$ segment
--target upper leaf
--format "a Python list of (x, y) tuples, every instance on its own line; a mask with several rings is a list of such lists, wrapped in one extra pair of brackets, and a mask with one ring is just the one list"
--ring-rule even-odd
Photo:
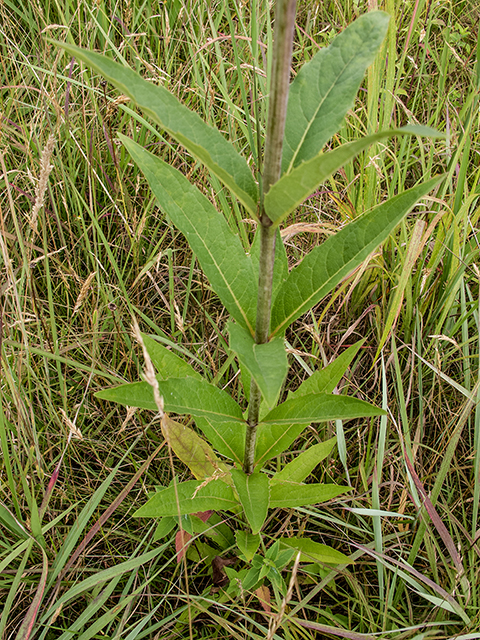
[[(159, 380), (159, 391), (164, 400), (164, 411), (179, 414), (186, 414), (208, 418), (209, 420), (216, 421), (244, 422), (241, 409), (227, 393), (203, 380), (199, 380), (192, 378), (170, 378), (166, 380)], [(154, 400), (152, 388), (147, 382), (139, 382), (127, 384), (97, 392), (95, 396), (101, 399), (118, 403), (124, 405), (158, 411)]]
[(246, 517), (254, 535), (259, 533), (267, 516), (269, 503), (269, 479), (264, 473), (253, 473), (249, 475), (245, 474), (242, 470), (232, 469), (231, 475)]
[(376, 207), (352, 222), (310, 252), (297, 267), (291, 271), (287, 280), (277, 295), (272, 308), (272, 335), (283, 333), (292, 322), (312, 307), (324, 297), (345, 277), (368, 257), (377, 246), (386, 239), (407, 212), (425, 195), (444, 178), (436, 177), (401, 194)]
[(444, 137), (441, 133), (428, 127), (410, 125), (399, 129), (380, 132), (343, 145), (325, 154), (319, 149), (318, 153), (311, 159), (303, 162), (289, 173), (282, 176), (279, 181), (274, 184), (265, 196), (265, 210), (269, 218), (277, 225), (291, 212), (295, 210), (317, 187), (336, 171), (372, 144), (377, 141), (397, 135), (427, 135), (431, 137)]
[(366, 70), (373, 61), (386, 34), (389, 18), (388, 14), (378, 11), (371, 11), (360, 17), (335, 38), (334, 42), (328, 47), (320, 50), (312, 59), (300, 69), (290, 88), (284, 140), (283, 146), (282, 171), (288, 173), (302, 162), (314, 158), (339, 127), (346, 113), (353, 105), (355, 97)]
[(228, 327), (230, 338), (230, 347), (236, 354), (242, 365), (247, 368), (257, 383), (269, 407), (274, 406), (284, 380), (288, 371), (288, 365), (287, 356), (282, 338), (275, 338), (264, 344), (256, 344), (249, 332), (230, 321)]
[(142, 333), (142, 339), (154, 366), (158, 372), (159, 379), (165, 380), (172, 377), (176, 378), (189, 377), (193, 377), (202, 380), (202, 376), (196, 371), (185, 361), (163, 345), (158, 342), (147, 335)]
[(275, 474), (271, 480), (272, 485), (278, 482), (292, 482), (301, 483), (307, 478), (316, 466), (330, 454), (336, 443), (336, 436), (328, 440), (309, 447), (299, 455), (297, 456), (280, 471)]
[(354, 418), (371, 416), (386, 415), (385, 411), (366, 402), (353, 397), (320, 393), (321, 394), (310, 394), (289, 400), (277, 406), (262, 419), (261, 425), (276, 424), (300, 424), (310, 422), (320, 422), (340, 419), (344, 420)]
[(254, 332), (258, 283), (255, 277), (250, 257), (246, 255), (238, 236), (233, 233), (223, 215), (215, 209), (208, 199), (177, 170), (147, 151), (127, 137), (119, 135), (132, 157), (142, 170), (161, 206), (167, 213), (177, 228), (184, 234), (215, 291), (231, 315), (253, 334)]
[(365, 340), (361, 340), (348, 348), (337, 357), (334, 361), (324, 368), (316, 371), (301, 384), (296, 391), (289, 393), (288, 399), (303, 396), (312, 393), (332, 393)]
[(222, 135), (218, 130), (208, 125), (195, 113), (180, 103), (176, 97), (163, 87), (144, 80), (133, 70), (97, 53), (85, 50), (69, 44), (55, 42), (73, 56), (97, 71), (132, 100), (148, 115), (198, 159), (228, 187), (255, 217), (257, 212), (258, 190), (251, 171), (246, 161)]

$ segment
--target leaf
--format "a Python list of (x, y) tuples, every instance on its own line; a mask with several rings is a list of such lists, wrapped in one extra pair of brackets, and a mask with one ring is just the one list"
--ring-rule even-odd
[(333, 484), (325, 484), (321, 483), (315, 484), (297, 484), (284, 482), (273, 484), (270, 489), (270, 508), (292, 508), (321, 503), (332, 499), (351, 490), (351, 487), (343, 487)]
[(363, 401), (346, 396), (323, 394), (311, 394), (288, 400), (275, 408), (264, 417), (258, 427), (255, 454), (255, 464), (261, 466), (268, 460), (279, 455), (288, 448), (311, 422), (321, 422), (330, 420), (383, 415), (383, 411)]
[(261, 538), (260, 534), (254, 534), (240, 530), (235, 531), (235, 537), (237, 545), (242, 555), (241, 558), (242, 559), (249, 563), (253, 558), (260, 544)]
[(254, 535), (259, 533), (267, 516), (269, 503), (269, 479), (264, 473), (253, 473), (249, 475), (245, 474), (242, 470), (232, 469), (231, 475), (246, 517)]
[(367, 148), (374, 142), (397, 135), (409, 134), (426, 135), (433, 137), (444, 137), (442, 134), (428, 127), (419, 127), (409, 126), (401, 129), (380, 132), (343, 145), (334, 150), (324, 154), (319, 148), (316, 156), (300, 165), (287, 174), (283, 175), (271, 188), (265, 196), (265, 211), (275, 226), (279, 224), (325, 181), (332, 174)]
[(340, 552), (335, 550), (328, 546), (314, 541), (308, 538), (291, 537), (289, 538), (282, 537), (279, 539), (281, 546), (285, 545), (294, 549), (302, 552), (300, 558), (300, 562), (318, 562), (328, 564), (348, 564), (352, 562), (347, 556)]
[(389, 17), (385, 12), (371, 11), (361, 16), (340, 34), (329, 47), (321, 49), (310, 61), (301, 68), (290, 87), (283, 146), (282, 171), (288, 173), (295, 167), (317, 155), (325, 144), (339, 128), (347, 111), (353, 106), (355, 97), (366, 70), (373, 61), (387, 31)]
[(288, 371), (288, 363), (283, 338), (276, 338), (264, 344), (256, 344), (249, 332), (233, 322), (228, 322), (228, 329), (230, 336), (230, 348), (234, 351), (242, 365), (247, 368), (257, 383), (267, 403), (271, 408), (275, 404)]
[(368, 257), (377, 246), (386, 239), (403, 217), (414, 205), (443, 179), (443, 176), (434, 178), (399, 195), (376, 207), (349, 224), (333, 236), (329, 237), (324, 243), (311, 251), (296, 268), (292, 270), (277, 296), (272, 309), (272, 335), (282, 334), (291, 323), (312, 307), (325, 296), (345, 277)]
[(309, 424), (308, 422), (301, 424), (291, 424), (287, 425), (281, 424), (273, 425), (260, 423), (258, 427), (255, 451), (255, 465), (262, 466), (266, 461), (275, 457), (286, 451)]
[(163, 87), (144, 80), (130, 68), (121, 65), (104, 56), (69, 44), (53, 42), (98, 72), (125, 95), (129, 97), (149, 116), (199, 160), (228, 187), (252, 214), (256, 217), (257, 210), (258, 190), (247, 162), (221, 134), (218, 130), (206, 124), (198, 115), (180, 103), (176, 97)]
[(217, 211), (207, 198), (178, 171), (125, 136), (118, 134), (132, 157), (144, 174), (162, 209), (166, 211), (176, 227), (184, 234), (213, 288), (231, 315), (254, 335), (258, 282), (254, 275), (251, 259), (245, 253), (239, 237), (233, 233), (223, 215)]
[(386, 415), (385, 411), (361, 400), (348, 396), (321, 393), (319, 394), (310, 394), (289, 400), (277, 406), (264, 417), (261, 424), (297, 424), (315, 422), (321, 422), (339, 419), (345, 420), (353, 418)]
[(222, 455), (236, 462), (241, 465), (244, 458), (244, 452), (246, 428), (245, 422), (241, 423), (237, 422), (222, 422), (215, 420), (210, 420), (206, 418), (197, 416), (195, 419), (196, 424), (202, 431), (214, 448)]
[(337, 357), (334, 361), (324, 368), (316, 371), (301, 384), (296, 391), (289, 393), (288, 399), (299, 397), (312, 393), (332, 393), (363, 344), (365, 340), (361, 340), (348, 348)]
[(231, 510), (239, 504), (235, 499), (232, 488), (222, 481), (213, 480), (200, 489), (197, 488), (203, 483), (193, 480), (169, 487), (157, 493), (133, 514), (134, 517), (158, 518), (166, 516), (175, 516), (195, 513), (212, 509), (217, 510)]
[(219, 467), (220, 463), (213, 450), (194, 430), (178, 422), (171, 420), (166, 412), (162, 418), (161, 425), (162, 432), (165, 438), (179, 459), (186, 464), (197, 480), (203, 480), (212, 475)]
[(308, 449), (297, 456), (280, 471), (275, 474), (270, 481), (272, 485), (277, 482), (294, 482), (298, 483), (302, 482), (308, 477), (315, 467), (331, 453), (336, 443), (336, 436), (326, 441), (309, 447)]
[(148, 353), (158, 373), (159, 379), (164, 380), (172, 377), (176, 378), (193, 377), (197, 379), (202, 379), (202, 376), (196, 371), (185, 361), (163, 345), (158, 342), (147, 335), (142, 333), (142, 338)]
[(153, 542), (157, 540), (161, 539), (165, 537), (176, 527), (177, 523), (174, 517), (169, 516), (167, 517), (162, 517), (159, 521), (154, 533), (152, 540)]
[[(170, 378), (166, 380), (159, 380), (159, 391), (164, 400), (164, 411), (182, 415), (187, 414), (216, 420), (243, 423), (243, 416), (240, 408), (227, 393), (203, 380), (199, 380), (192, 378)], [(146, 381), (122, 385), (95, 393), (96, 398), (119, 403), (123, 405), (142, 408), (158, 412), (153, 396), (152, 388)]]

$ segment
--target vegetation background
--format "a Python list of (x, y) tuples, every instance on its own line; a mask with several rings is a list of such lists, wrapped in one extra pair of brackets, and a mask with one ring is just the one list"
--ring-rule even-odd
[[(177, 562), (174, 540), (153, 541), (154, 524), (129, 517), (155, 486), (170, 482), (170, 457), (151, 414), (96, 401), (92, 393), (117, 382), (138, 380), (142, 355), (130, 332), (131, 317), (222, 387), (239, 385), (235, 360), (225, 347), (225, 318), (184, 240), (157, 207), (144, 179), (116, 139), (116, 132), (140, 132), (144, 145), (187, 174), (223, 212), (248, 249), (255, 227), (220, 187), (211, 193), (204, 170), (166, 136), (162, 136), (124, 99), (89, 71), (44, 41), (47, 35), (107, 53), (170, 89), (181, 101), (220, 129), (255, 161), (263, 134), (267, 71), (271, 47), (271, 6), (265, 2), (172, 0), (161, 3), (97, 0), (0, 2), (2, 84), (0, 94), (1, 355), (0, 472), (0, 638), (265, 638), (271, 614), (254, 593), (232, 601), (212, 591), (211, 567), (200, 561)], [(324, 302), (286, 333), (293, 370), (290, 389), (362, 336), (367, 341), (343, 382), (351, 393), (388, 408), (389, 419), (353, 421), (306, 432), (296, 449), (338, 433), (338, 451), (320, 471), (318, 481), (351, 482), (353, 495), (318, 508), (273, 512), (266, 528), (267, 537), (304, 532), (357, 558), (355, 564), (310, 576), (300, 566), (276, 638), (319, 638), (328, 625), (345, 638), (480, 638), (479, 579), (480, 413), (474, 406), (479, 395), (478, 240), (479, 197), (478, 32), (480, 9), (475, 1), (299, 1), (292, 73), (359, 15), (375, 7), (392, 15), (388, 38), (333, 146), (376, 130), (418, 121), (446, 132), (446, 142), (405, 137), (377, 145), (331, 179), (290, 218), (283, 232), (291, 266), (310, 248), (371, 206), (437, 173), (450, 172), (443, 189), (403, 223), (391, 239)], [(410, 452), (414, 467), (406, 467), (405, 449)], [(175, 470), (181, 479), (188, 472), (178, 464)], [(380, 517), (379, 509), (401, 515)]]

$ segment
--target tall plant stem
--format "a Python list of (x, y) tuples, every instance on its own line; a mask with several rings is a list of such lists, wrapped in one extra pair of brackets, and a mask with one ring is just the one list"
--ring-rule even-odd
[[(258, 345), (268, 342), (270, 324), (275, 248), (276, 229), (272, 228), (272, 223), (264, 211), (263, 196), (280, 177), (283, 143), (288, 97), (295, 18), (296, 0), (278, 0), (276, 9), (272, 67), (265, 148), (262, 194), (260, 209), (260, 252), (259, 275), (255, 340)], [(252, 379), (248, 412), (247, 427), (245, 446), (244, 471), (248, 474), (253, 472), (255, 446), (261, 399), (261, 393), (256, 381)]]

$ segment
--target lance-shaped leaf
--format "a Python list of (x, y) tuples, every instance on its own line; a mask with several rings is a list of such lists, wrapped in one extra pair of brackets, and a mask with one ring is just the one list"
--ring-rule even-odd
[(355, 356), (365, 340), (361, 340), (348, 348), (337, 357), (334, 361), (324, 368), (316, 371), (301, 384), (296, 391), (289, 393), (288, 399), (302, 396), (313, 393), (332, 393), (346, 371)]
[(172, 377), (174, 378), (193, 377), (197, 379), (202, 379), (201, 375), (191, 367), (191, 365), (161, 344), (147, 335), (142, 333), (142, 339), (153, 364), (157, 371), (159, 379), (164, 380)]
[(376, 247), (388, 237), (395, 227), (414, 205), (443, 179), (443, 176), (434, 178), (399, 195), (376, 207), (349, 224), (333, 236), (329, 237), (324, 243), (310, 252), (296, 268), (291, 271), (287, 280), (277, 295), (272, 310), (272, 335), (283, 333), (292, 322), (312, 307), (332, 290), (338, 283), (367, 258)]
[(314, 541), (309, 538), (292, 537), (288, 538), (282, 537), (279, 540), (281, 546), (286, 546), (301, 552), (300, 561), (313, 563), (314, 562), (329, 564), (348, 564), (352, 561), (346, 555), (326, 545)]
[(255, 217), (257, 212), (258, 189), (247, 162), (223, 136), (218, 130), (208, 125), (195, 113), (180, 103), (176, 97), (163, 87), (146, 81), (130, 68), (121, 65), (102, 55), (64, 43), (54, 43), (95, 70), (131, 99), (149, 116), (197, 158), (228, 187)]
[(339, 419), (345, 420), (355, 418), (386, 415), (386, 411), (354, 397), (321, 393), (319, 394), (311, 394), (291, 399), (277, 406), (262, 419), (262, 425), (298, 424), (309, 422), (321, 422)]
[[(198, 380), (194, 378), (169, 378), (168, 380), (158, 381), (160, 395), (164, 398), (164, 411), (182, 415), (186, 414), (207, 418), (211, 420), (236, 422), (244, 423), (241, 409), (227, 393), (203, 380)], [(118, 403), (124, 405), (158, 411), (153, 396), (152, 387), (146, 382), (137, 382), (123, 385), (95, 393), (97, 398)]]
[(253, 473), (249, 475), (245, 474), (243, 470), (232, 469), (231, 474), (235, 488), (237, 492), (246, 517), (254, 535), (259, 533), (267, 516), (269, 503), (269, 479), (264, 473)]
[(387, 31), (389, 16), (384, 12), (373, 11), (364, 14), (338, 35), (330, 46), (321, 50), (306, 64), (299, 71), (290, 88), (283, 146), (282, 169), (284, 173), (288, 173), (302, 162), (313, 158), (339, 128), (346, 113), (353, 106), (354, 100), (367, 68), (373, 61)]
[(245, 422), (221, 422), (217, 420), (209, 420), (203, 417), (195, 417), (196, 424), (202, 431), (212, 445), (219, 453), (241, 465), (244, 458), (244, 450), (245, 444), (246, 426)]
[(169, 216), (176, 227), (184, 234), (213, 288), (230, 314), (254, 335), (258, 283), (255, 277), (250, 257), (245, 254), (239, 237), (233, 233), (223, 215), (217, 211), (207, 198), (178, 171), (125, 136), (120, 135), (121, 140), (144, 174), (161, 207)]
[(213, 450), (206, 441), (202, 438), (192, 429), (169, 418), (166, 412), (162, 418), (161, 425), (162, 432), (165, 438), (179, 459), (186, 464), (197, 480), (202, 480), (213, 475), (220, 467), (220, 463)]
[(272, 485), (270, 491), (270, 508), (292, 508), (321, 503), (332, 499), (346, 492), (351, 491), (351, 487), (343, 487), (333, 484), (296, 484), (284, 482)]
[(288, 361), (282, 337), (276, 338), (264, 344), (256, 344), (250, 333), (242, 327), (229, 321), (228, 328), (230, 336), (230, 347), (236, 354), (241, 364), (247, 368), (257, 383), (269, 407), (274, 405), (288, 371)]
[[(239, 505), (234, 496), (232, 488), (220, 480), (212, 480), (206, 484), (194, 480), (178, 484), (158, 492), (144, 505), (133, 514), (134, 517), (158, 518), (166, 516), (176, 516), (211, 510), (230, 510)], [(198, 488), (203, 484), (205, 484), (202, 488)]]
[(288, 400), (275, 408), (264, 417), (258, 427), (255, 454), (255, 464), (261, 466), (268, 460), (279, 455), (288, 448), (311, 422), (320, 422), (338, 419), (344, 419), (381, 415), (383, 411), (363, 401), (347, 396), (322, 394), (310, 394)]
[(280, 471), (275, 474), (270, 481), (272, 485), (278, 482), (290, 482), (301, 483), (307, 478), (316, 466), (330, 454), (336, 443), (336, 436), (328, 440), (309, 447), (303, 452), (297, 456)]
[(279, 455), (288, 449), (291, 445), (309, 425), (309, 422), (301, 424), (279, 424), (273, 425), (260, 423), (258, 427), (255, 451), (255, 465), (261, 467), (263, 466), (265, 462)]
[(279, 181), (274, 184), (265, 196), (265, 210), (270, 219), (278, 226), (286, 216), (293, 211), (332, 174), (367, 148), (373, 143), (397, 135), (408, 134), (423, 135), (431, 137), (442, 137), (444, 135), (429, 127), (409, 125), (400, 129), (380, 132), (343, 145), (336, 149), (327, 153), (322, 153), (319, 148), (317, 155), (311, 159), (302, 163), (290, 172), (282, 176)]

